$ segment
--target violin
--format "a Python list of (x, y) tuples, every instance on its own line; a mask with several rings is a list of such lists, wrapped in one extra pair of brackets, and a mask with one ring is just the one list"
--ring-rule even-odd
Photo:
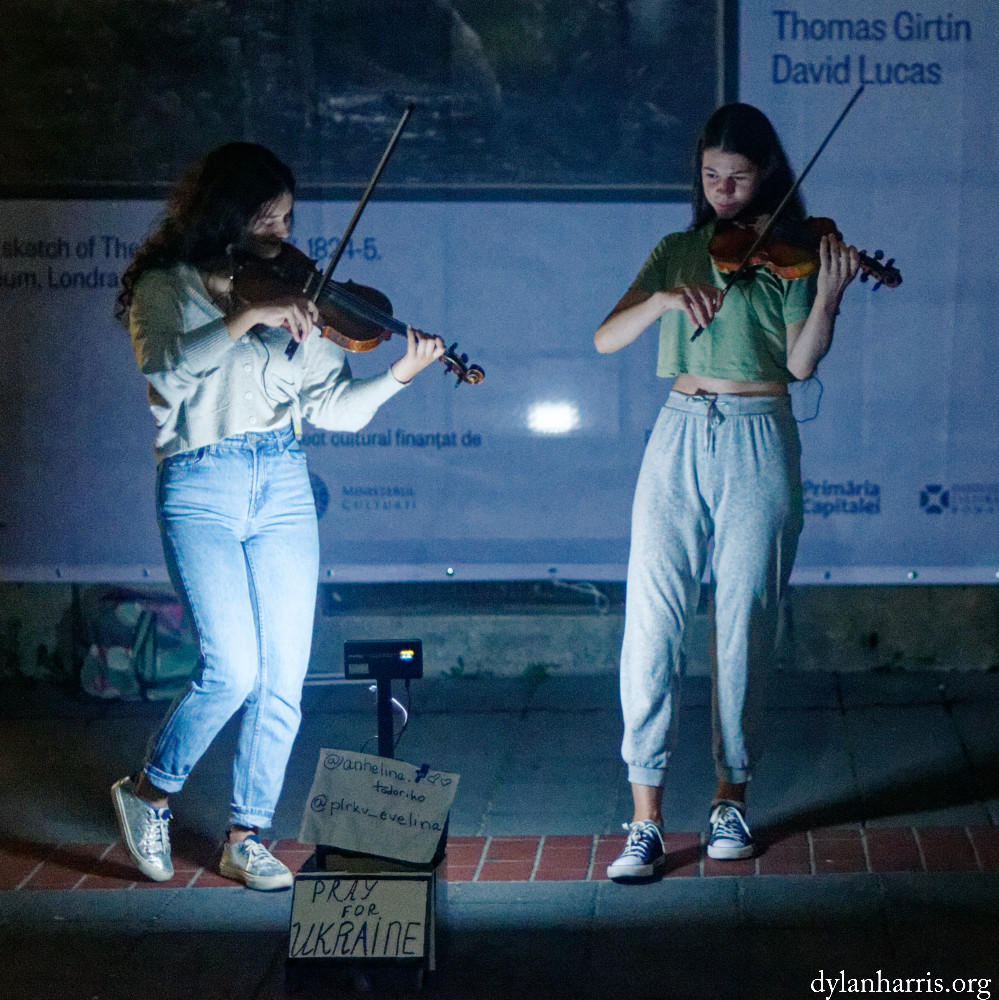
[[(322, 335), (352, 353), (369, 352), (395, 334), (407, 337), (407, 326), (394, 317), (390, 300), (377, 289), (350, 281), (340, 282), (325, 278), (311, 258), (290, 243), (283, 242), (278, 246), (251, 248), (234, 253), (232, 262), (233, 290), (238, 299), (251, 305), (266, 302), (292, 294), (299, 294), (314, 300), (319, 312)], [(479, 365), (469, 365), (467, 354), (458, 355), (456, 342), (438, 359), (458, 380), (456, 384), (479, 384), (484, 378), (484, 371)]]
[[(864, 90), (864, 85), (859, 85), (803, 170), (772, 214), (758, 219), (751, 225), (734, 224), (716, 235), (709, 245), (709, 252), (720, 270), (729, 270), (729, 275), (722, 289), (722, 301), (736, 281), (745, 274), (750, 266), (767, 266), (774, 274), (780, 274), (779, 268), (785, 268), (785, 276), (793, 277), (810, 273), (818, 268), (821, 237), (829, 233), (839, 234), (832, 219), (784, 220), (782, 213)], [(878, 277), (875, 289), (884, 284), (895, 288), (902, 281), (893, 259), (882, 264), (883, 253), (879, 250), (873, 258), (861, 253), (862, 282), (872, 274)], [(692, 334), (691, 341), (696, 340), (706, 329), (699, 326)]]
[[(300, 294), (314, 302), (319, 312), (322, 335), (348, 351), (361, 352), (372, 350), (395, 334), (407, 336), (407, 326), (393, 317), (390, 300), (376, 289), (351, 282), (333, 282), (331, 275), (337, 265), (414, 108), (411, 102), (404, 112), (324, 272), (320, 274), (314, 261), (290, 243), (256, 239), (232, 251), (229, 263), (234, 295), (250, 304), (263, 303), (292, 294)], [(467, 355), (458, 355), (456, 342), (438, 359), (458, 379), (457, 383), (477, 384), (484, 379), (484, 370), (477, 365), (468, 365)], [(293, 338), (285, 349), (286, 356), (291, 360), (299, 343)]]
[[(707, 248), (719, 271), (726, 273), (738, 272), (744, 268), (762, 266), (781, 278), (796, 279), (813, 273), (819, 268), (819, 248), (822, 236), (830, 234), (843, 238), (833, 220), (824, 216), (802, 219), (778, 219), (764, 229), (768, 219), (745, 223), (733, 222), (719, 228)], [(901, 284), (902, 278), (892, 259), (884, 261), (884, 252), (879, 250), (869, 257), (864, 251), (860, 255), (861, 282), (873, 277), (876, 281), (875, 290), (883, 285), (893, 288)], [(767, 233), (761, 242), (758, 237), (761, 231)]]

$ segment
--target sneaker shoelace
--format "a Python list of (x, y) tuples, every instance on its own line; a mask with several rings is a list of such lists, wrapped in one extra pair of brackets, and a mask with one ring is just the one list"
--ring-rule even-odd
[(733, 807), (723, 809), (719, 818), (716, 822), (712, 834), (712, 839), (723, 839), (736, 841), (741, 843), (746, 841), (747, 835), (738, 810)]
[(164, 854), (169, 852), (170, 846), (168, 825), (169, 817), (159, 816), (154, 813), (150, 813), (143, 823), (139, 843), (140, 852), (147, 855)]
[(281, 863), (273, 857), (266, 847), (254, 837), (244, 839), (242, 849), (245, 855), (246, 866), (248, 870), (252, 868), (264, 874), (269, 870), (278, 870)]
[(632, 824), (624, 824), (625, 829), (629, 829), (629, 834), (624, 848), (620, 857), (635, 857), (641, 859), (645, 857), (647, 849), (654, 846), (657, 836), (654, 825), (650, 822)]

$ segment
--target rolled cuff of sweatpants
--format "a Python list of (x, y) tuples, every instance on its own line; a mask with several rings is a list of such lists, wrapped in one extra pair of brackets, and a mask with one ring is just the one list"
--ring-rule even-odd
[(630, 783), (640, 785), (655, 787), (663, 787), (665, 779), (665, 770), (662, 769), (643, 767), (628, 764), (628, 779)]

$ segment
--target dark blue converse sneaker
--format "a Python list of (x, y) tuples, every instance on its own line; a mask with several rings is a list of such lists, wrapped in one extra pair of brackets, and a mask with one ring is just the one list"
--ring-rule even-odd
[(710, 837), (707, 848), (707, 853), (710, 858), (718, 860), (736, 860), (749, 858), (753, 855), (755, 847), (752, 835), (745, 821), (741, 804), (722, 799), (714, 804), (710, 813)]
[(666, 862), (664, 845), (661, 830), (655, 822), (648, 820), (639, 820), (623, 826), (629, 833), (623, 852), (607, 868), (607, 876), (614, 881), (625, 882), (650, 879), (664, 868)]

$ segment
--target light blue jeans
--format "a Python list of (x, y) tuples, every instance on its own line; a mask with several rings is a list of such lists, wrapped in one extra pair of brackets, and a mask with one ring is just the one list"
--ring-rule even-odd
[(749, 765), (743, 722), (749, 678), (774, 657), (779, 601), (788, 582), (803, 521), (799, 439), (788, 397), (688, 396), (673, 392), (659, 415), (644, 456), (634, 498), (621, 669), (621, 695), (625, 727), (622, 752), (632, 784), (661, 786), (673, 743), (682, 669), (682, 642), (687, 616), (695, 609), (710, 542), (713, 537), (712, 574), (715, 581), (716, 661), (713, 678), (713, 753), (717, 778), (738, 784), (748, 779)]
[(163, 459), (157, 476), (157, 510), (166, 558), (176, 587), (189, 608), (200, 638), (201, 668), (186, 690), (176, 701), (152, 741), (144, 773), (165, 792), (177, 792), (227, 720), (243, 708), (233, 772), (231, 822), (244, 826), (270, 827), (301, 716), (300, 697), (309, 660), (317, 589), (319, 553), (317, 518), (305, 457), (290, 429), (233, 436), (216, 444)]

